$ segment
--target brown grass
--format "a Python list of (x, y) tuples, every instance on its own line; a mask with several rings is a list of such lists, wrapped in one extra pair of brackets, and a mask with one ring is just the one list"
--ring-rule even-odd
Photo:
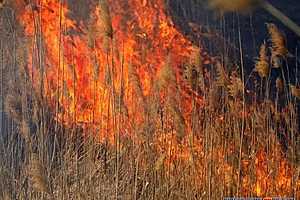
[(273, 66), (273, 67), (277, 68), (281, 67), (280, 60), (281, 59), (285, 59), (288, 54), (288, 51), (286, 45), (286, 40), (282, 32), (277, 28), (275, 24), (269, 23), (267, 26), (270, 36), (270, 40), (272, 44), (271, 51), (271, 58)]
[(255, 69), (258, 73), (261, 78), (267, 78), (269, 74), (269, 59), (267, 53), (267, 49), (266, 44), (262, 44), (260, 48), (259, 57), (256, 63), (255, 68)]

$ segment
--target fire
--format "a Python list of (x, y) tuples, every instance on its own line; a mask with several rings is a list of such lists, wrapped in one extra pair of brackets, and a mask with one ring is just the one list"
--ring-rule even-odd
[[(105, 84), (113, 79), (115, 93), (119, 92), (121, 81), (126, 91), (125, 98), (129, 96), (128, 77), (128, 66), (132, 65), (136, 70), (142, 85), (143, 95), (147, 95), (150, 89), (151, 79), (166, 63), (167, 57), (171, 56), (175, 72), (179, 74), (179, 66), (188, 61), (190, 54), (196, 49), (174, 26), (165, 12), (163, 1), (136, 1), (113, 3), (116, 1), (110, 1), (111, 18), (113, 39), (99, 34), (102, 30), (97, 30), (97, 26), (103, 28), (103, 20), (101, 16), (104, 11), (98, 6), (93, 10), (90, 28), (67, 17), (69, 13), (67, 6), (54, 0), (44, 0), (37, 4), (28, 5), (19, 17), (24, 26), (26, 35), (30, 38), (34, 38), (30, 45), (30, 51), (35, 53), (30, 57), (30, 66), (35, 78), (45, 78), (45, 94), (51, 105), (59, 98), (58, 119), (65, 124), (76, 123), (100, 123), (103, 119), (103, 112), (108, 106), (109, 91)], [(46, 52), (45, 61), (41, 67), (38, 60), (41, 55), (37, 55), (38, 45), (45, 45)], [(42, 77), (38, 77), (37, 71), (38, 67), (46, 71)], [(42, 34), (43, 44), (39, 44), (36, 34)], [(123, 7), (127, 7), (128, 11), (124, 11)], [(72, 34), (69, 32), (77, 32)]]
[[(63, 4), (56, 0), (40, 0), (27, 5), (22, 5), (22, 1), (17, 1), (18, 7), (25, 6), (25, 9), (19, 9), (18, 18), (23, 27), (25, 34), (28, 39), (28, 64), (34, 86), (44, 97), (55, 112), (56, 120), (67, 126), (77, 125), (91, 129), (100, 140), (108, 139), (113, 143), (116, 132), (120, 132), (122, 136), (136, 138), (130, 131), (134, 129), (133, 122), (139, 125), (148, 120), (142, 113), (149, 108), (143, 108), (143, 104), (154, 89), (159, 78), (163, 77), (166, 84), (162, 84), (169, 93), (175, 93), (179, 90), (182, 96), (179, 101), (166, 98), (162, 91), (157, 98), (161, 101), (167, 101), (182, 104), (184, 108), (179, 112), (176, 105), (169, 110), (176, 116), (173, 121), (182, 121), (183, 127), (167, 127), (162, 130), (173, 134), (156, 133), (157, 152), (171, 152), (170, 158), (166, 159), (164, 154), (160, 160), (169, 164), (174, 160), (181, 159), (194, 164), (200, 180), (204, 175), (205, 168), (201, 162), (195, 163), (195, 157), (204, 158), (203, 142), (200, 138), (192, 137), (190, 120), (192, 107), (191, 96), (196, 96), (196, 104), (203, 105), (203, 101), (196, 92), (187, 88), (182, 84), (179, 89), (173, 86), (168, 86), (168, 82), (174, 81), (181, 83), (180, 75), (184, 64), (191, 62), (191, 55), (204, 52), (201, 47), (196, 47), (180, 32), (176, 29), (171, 19), (167, 14), (164, 0), (135, 0), (123, 1), (109, 0), (107, 5), (101, 4), (94, 6), (88, 23), (70, 18), (70, 11), (67, 4)], [(261, 150), (255, 157), (255, 174), (258, 178), (253, 182), (249, 176), (242, 177), (242, 184), (246, 188), (250, 188), (255, 195), (260, 196), (266, 193), (268, 184), (276, 182), (277, 186), (283, 190), (290, 192), (291, 176), (287, 171), (289, 166), (283, 158), (279, 163), (280, 176), (271, 180), (266, 164), (267, 158)], [(232, 184), (237, 176), (233, 171), (233, 167), (224, 161), (224, 156), (227, 152), (223, 150), (218, 152), (215, 159), (223, 166), (215, 171), (216, 175), (223, 177), (225, 183)], [(178, 139), (186, 138), (182, 143), (185, 148), (181, 149), (176, 145)], [(245, 165), (245, 171), (250, 170), (251, 166), (243, 161)], [(121, 121), (122, 127), (114, 126)], [(219, 120), (225, 121), (222, 115)], [(249, 113), (241, 113), (243, 117)], [(182, 117), (177, 113), (183, 113)], [(177, 134), (177, 138), (172, 136)], [(287, 184), (289, 188), (284, 188)]]

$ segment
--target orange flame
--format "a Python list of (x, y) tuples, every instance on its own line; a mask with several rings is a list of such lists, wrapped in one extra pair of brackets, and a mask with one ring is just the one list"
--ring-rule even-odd
[[(25, 28), (26, 35), (33, 38), (30, 51), (35, 52), (30, 59), (30, 65), (35, 77), (37, 77), (35, 68), (43, 67), (45, 71), (45, 93), (49, 98), (52, 106), (58, 98), (60, 106), (58, 119), (64, 123), (100, 123), (104, 110), (108, 107), (107, 103), (109, 92), (105, 87), (105, 79), (114, 79), (115, 89), (120, 88), (122, 77), (126, 92), (125, 96), (129, 95), (128, 82), (128, 65), (134, 66), (142, 83), (143, 94), (147, 95), (150, 89), (151, 79), (166, 63), (167, 57), (171, 56), (172, 64), (176, 73), (178, 73), (179, 66), (188, 61), (190, 55), (196, 48), (179, 32), (178, 32), (165, 12), (163, 0), (153, 2), (132, 0), (126, 3), (110, 1), (113, 32), (114, 37), (111, 41), (107, 41), (110, 49), (106, 52), (102, 49), (105, 38), (96, 34), (92, 39), (88, 32), (92, 31), (82, 24), (68, 18), (69, 11), (66, 5), (62, 5), (54, 0), (42, 0), (39, 5), (28, 6), (19, 17)], [(101, 8), (96, 7), (92, 16), (94, 25), (101, 28)], [(46, 52), (44, 52), (34, 51), (45, 45)], [(39, 60), (45, 54), (43, 66), (39, 66)], [(42, 44), (38, 42), (37, 34), (42, 34)], [(88, 44), (87, 40), (92, 40), (93, 45)], [(119, 73), (123, 67), (123, 74)], [(126, 6), (128, 10), (122, 10)]]

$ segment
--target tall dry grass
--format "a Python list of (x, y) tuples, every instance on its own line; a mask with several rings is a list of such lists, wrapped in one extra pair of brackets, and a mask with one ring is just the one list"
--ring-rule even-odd
[[(248, 78), (258, 82), (255, 88), (248, 90), (242, 70), (242, 64), (234, 68), (220, 62), (212, 63), (210, 67), (203, 66), (200, 57), (195, 60), (195, 55), (191, 55), (192, 62), (188, 63), (184, 78), (177, 79), (170, 57), (166, 58), (166, 64), (159, 73), (148, 95), (144, 95), (140, 79), (135, 66), (129, 65), (129, 81), (134, 91), (133, 97), (144, 123), (131, 122), (132, 138), (121, 137), (118, 132), (123, 124), (120, 118), (115, 119), (113, 129), (116, 134), (114, 146), (100, 141), (93, 137), (94, 129), (78, 127), (71, 129), (58, 124), (54, 120), (55, 113), (43, 101), (44, 96), (34, 89), (26, 68), (26, 54), (21, 45), (25, 42), (22, 38), (17, 43), (21, 48), (12, 54), (17, 60), (17, 67), (20, 73), (13, 73), (15, 78), (8, 87), (10, 94), (6, 95), (5, 105), (6, 111), (13, 118), (8, 133), (1, 135), (0, 192), (0, 199), (217, 199), (228, 196), (286, 196), (300, 198), (300, 151), (299, 114), (298, 107), (300, 94), (297, 82), (289, 85), (290, 80), (282, 79), (284, 70), (279, 70), (280, 74), (275, 83), (269, 79), (271, 70), (288, 67), (283, 61), (277, 68), (270, 68), (274, 63), (274, 59), (288, 59), (287, 52), (282, 33), (273, 24), (268, 26), (270, 33), (270, 42), (262, 45), (257, 59), (254, 59), (257, 75)], [(111, 90), (114, 117), (121, 111), (123, 87), (120, 88), (120, 95), (116, 91), (112, 71), (114, 66), (109, 62), (106, 67), (107, 85)], [(105, 1), (100, 1), (102, 12), (104, 33), (110, 44), (103, 48), (106, 53), (111, 54), (113, 35), (108, 7)], [(191, 95), (187, 105), (191, 107), (188, 114), (182, 104), (181, 87), (182, 83), (188, 86), (196, 93), (201, 93), (205, 106), (198, 105), (196, 96)], [(98, 69), (95, 69), (95, 77), (98, 75)], [(95, 78), (95, 88), (99, 81)], [(276, 98), (272, 98), (272, 93), (276, 93)]]

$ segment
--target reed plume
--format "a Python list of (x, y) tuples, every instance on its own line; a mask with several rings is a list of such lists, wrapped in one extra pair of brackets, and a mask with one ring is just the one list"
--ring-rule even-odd
[(234, 74), (230, 76), (230, 84), (227, 86), (228, 90), (230, 96), (235, 97), (236, 97), (243, 91), (244, 85), (241, 79), (241, 78), (238, 77)]
[(26, 142), (28, 142), (30, 138), (30, 127), (28, 121), (27, 121), (23, 118), (21, 126), (21, 131), (22, 135)]
[(276, 80), (276, 88), (278, 92), (282, 92), (284, 87), (284, 84), (281, 78), (278, 77)]
[[(14, 198), (12, 198), (10, 193), (8, 191), (4, 191), (3, 198), (2, 196), (3, 200), (11, 200)], [(1, 8), (1, 7), (0, 6), (0, 8)], [(0, 195), (0, 197), (1, 197), (1, 196)]]
[(265, 43), (263, 44), (262, 44), (260, 48), (259, 57), (257, 61), (256, 60), (255, 71), (257, 72), (261, 78), (266, 78), (269, 74), (269, 61), (267, 53), (267, 48)]
[(216, 85), (220, 87), (226, 87), (228, 84), (229, 83), (228, 78), (223, 66), (220, 62), (217, 62), (215, 66), (216, 66)]
[(93, 59), (93, 65), (94, 63), (93, 67), (94, 65), (93, 69), (94, 81), (98, 81), (100, 72), (100, 66), (96, 59)]
[(297, 98), (300, 99), (300, 88), (298, 88), (294, 85), (290, 84), (290, 90), (292, 95)]
[(48, 178), (46, 174), (46, 170), (45, 168), (39, 159), (37, 154), (33, 154), (31, 158), (27, 167), (27, 172), (33, 188), (38, 192), (43, 192), (49, 194), (50, 194), (50, 189), (48, 183)]
[(271, 60), (274, 68), (278, 68), (281, 67), (281, 59), (287, 58), (288, 52), (286, 45), (286, 40), (282, 32), (278, 29), (276, 25), (268, 22), (267, 27), (270, 36), (270, 40), (272, 44), (271, 51)]
[(160, 88), (165, 88), (171, 84), (176, 83), (176, 76), (174, 71), (171, 65), (170, 55), (168, 57), (165, 64), (164, 65), (160, 70), (158, 74), (158, 84)]
[[(95, 40), (99, 35), (100, 31), (98, 30), (99, 26), (98, 28), (96, 21), (97, 23), (97, 19), (96, 15), (91, 15), (91, 16), (87, 23), (87, 43), (90, 48), (93, 49), (95, 48)], [(100, 20), (101, 24), (102, 24), (101, 18)], [(101, 12), (102, 11), (99, 11), (99, 15)]]
[(200, 86), (202, 88), (204, 87), (203, 68), (203, 63), (199, 48), (195, 48), (195, 49), (192, 53), (190, 59), (190, 63), (185, 64), (183, 72), (183, 77), (188, 84), (193, 90), (198, 89), (196, 88)]
[(112, 38), (113, 36), (113, 31), (111, 17), (108, 4), (106, 0), (99, 0), (100, 16), (101, 24), (103, 31), (104, 36), (107, 37)]
[(0, 9), (3, 8), (6, 2), (6, 0), (0, 0)]
[(199, 48), (195, 47), (195, 49), (192, 53), (191, 57), (192, 61), (192, 64), (196, 66), (195, 67), (199, 70), (202, 70), (203, 68), (203, 61), (200, 50)]
[(184, 71), (184, 76), (187, 82), (194, 90), (197, 85), (198, 81), (198, 74), (197, 70), (195, 66), (191, 64), (187, 65), (186, 64)]
[(178, 142), (181, 142), (184, 137), (186, 134), (186, 126), (184, 117), (179, 106), (178, 107), (178, 102), (174, 96), (170, 96), (168, 100), (168, 106), (170, 110), (171, 116), (172, 114), (174, 124), (176, 137)]
[(162, 168), (163, 165), (166, 158), (166, 154), (164, 153), (156, 160), (155, 165), (155, 170), (158, 171)]
[(20, 124), (22, 120), (22, 108), (21, 97), (19, 95), (9, 94), (8, 94), (5, 99), (5, 109), (6, 113), (8, 113), (16, 122)]
[(146, 101), (143, 91), (142, 84), (138, 75), (135, 68), (134, 68), (132, 64), (129, 64), (128, 69), (129, 77), (129, 81), (132, 85), (135, 93), (136, 93), (139, 98), (141, 98), (143, 105), (144, 109), (146, 109)]

